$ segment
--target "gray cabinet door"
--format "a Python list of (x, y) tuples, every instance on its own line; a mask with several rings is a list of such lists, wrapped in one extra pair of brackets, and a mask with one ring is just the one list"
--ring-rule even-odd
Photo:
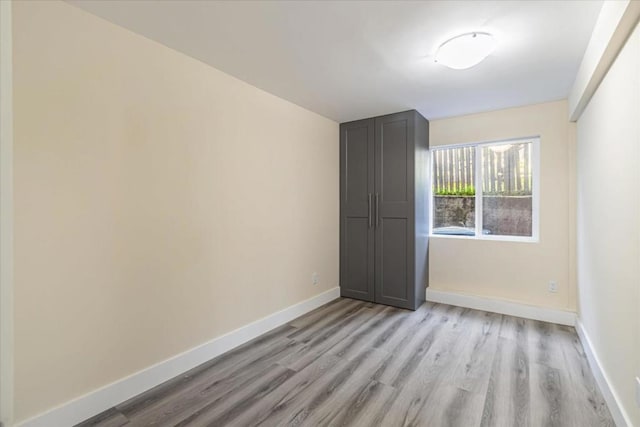
[(340, 124), (340, 287), (342, 296), (370, 301), (374, 301), (374, 220), (373, 216), (374, 168), (374, 119), (368, 119)]
[(415, 153), (414, 146), (415, 130), (414, 125), (415, 117), (413, 112), (409, 111), (375, 118), (375, 186), (374, 203), (376, 210), (375, 245), (375, 302), (413, 309), (415, 302), (414, 272), (415, 262), (413, 238), (415, 231), (414, 214), (414, 161)]

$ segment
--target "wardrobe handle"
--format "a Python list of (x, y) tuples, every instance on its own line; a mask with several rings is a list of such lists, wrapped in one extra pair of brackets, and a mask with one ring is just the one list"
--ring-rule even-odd
[(379, 194), (377, 193), (375, 193), (375, 208), (376, 214), (375, 212), (376, 218), (375, 224), (376, 228), (377, 228), (379, 224)]
[(368, 193), (368, 227), (371, 228), (373, 224), (372, 223), (372, 193)]

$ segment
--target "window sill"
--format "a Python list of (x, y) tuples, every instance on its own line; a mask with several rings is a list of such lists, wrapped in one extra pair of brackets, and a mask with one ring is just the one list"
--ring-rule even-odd
[(429, 234), (429, 238), (444, 239), (472, 240), (477, 241), (499, 241), (503, 242), (526, 243), (539, 243), (539, 239), (535, 237), (506, 236), (493, 236), (489, 235), (475, 236), (455, 235), (434, 234)]

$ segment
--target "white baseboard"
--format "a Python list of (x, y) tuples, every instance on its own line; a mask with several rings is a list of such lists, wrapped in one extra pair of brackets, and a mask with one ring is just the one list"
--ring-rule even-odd
[(580, 319), (577, 319), (575, 327), (585, 352), (596, 381), (601, 391), (617, 427), (629, 427), (633, 426), (631, 419), (624, 409), (618, 396), (612, 387), (609, 378), (600, 361), (589, 337)]
[(426, 300), (428, 301), (458, 306), (502, 314), (565, 325), (574, 326), (576, 317), (575, 312), (539, 307), (503, 300), (493, 299), (465, 294), (432, 290), (427, 287), (426, 296)]
[(335, 287), (316, 296), (272, 314), (159, 363), (73, 400), (39, 415), (18, 424), (21, 427), (69, 427), (106, 410), (124, 401), (156, 386), (273, 329), (294, 319), (339, 297), (340, 293), (339, 287)]

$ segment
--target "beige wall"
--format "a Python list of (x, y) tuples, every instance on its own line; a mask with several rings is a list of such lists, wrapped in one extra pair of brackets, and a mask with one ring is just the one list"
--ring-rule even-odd
[(577, 130), (577, 168), (578, 176), (577, 199), (577, 252), (579, 307), (579, 317), (613, 389), (633, 425), (640, 426), (640, 412), (635, 403), (634, 377), (640, 372), (640, 204), (640, 30), (638, 26), (621, 52), (578, 121)]
[[(63, 2), (14, 2), (15, 190), (15, 415), (18, 422), (265, 316), (338, 285), (338, 124), (257, 89), (186, 56), (95, 17)], [(320, 286), (311, 285), (311, 273), (319, 272)]]
[(0, 1), (0, 424), (9, 425), (13, 414), (13, 266), (13, 211), (12, 207), (13, 193), (13, 126), (12, 108), (13, 104), (12, 95), (12, 15), (11, 11), (12, 3), (7, 1)]
[[(566, 101), (555, 102), (432, 121), (430, 128), (430, 144), (434, 146), (461, 143), (489, 141), (521, 137), (540, 136), (540, 238), (538, 243), (478, 240), (449, 237), (432, 237), (430, 243), (430, 289), (506, 300), (549, 308), (575, 311), (575, 283), (572, 272), (570, 250), (572, 246), (571, 219), (572, 208), (569, 190), (571, 183), (571, 154), (575, 129), (568, 122)], [(558, 284), (558, 293), (548, 293), (549, 280), (556, 280)]]

